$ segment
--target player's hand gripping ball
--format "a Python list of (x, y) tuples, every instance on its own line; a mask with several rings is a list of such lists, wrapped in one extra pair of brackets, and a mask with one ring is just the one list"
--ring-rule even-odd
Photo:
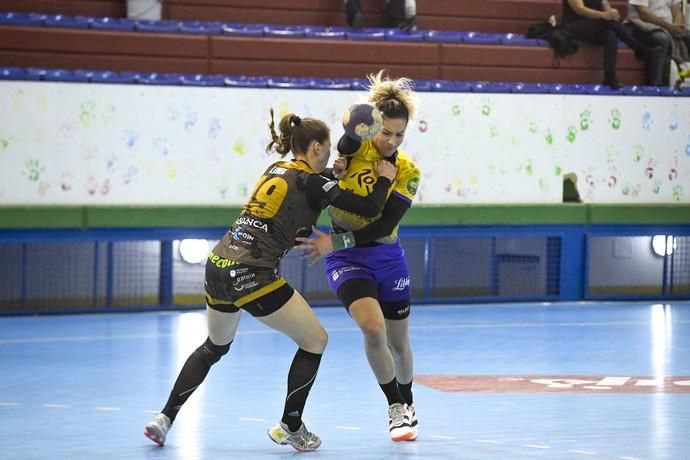
[(382, 116), (379, 110), (373, 105), (366, 103), (361, 103), (350, 106), (343, 115), (342, 123), (346, 134), (350, 137), (360, 142), (366, 140), (370, 139), (379, 132), (382, 126), (383, 122)]

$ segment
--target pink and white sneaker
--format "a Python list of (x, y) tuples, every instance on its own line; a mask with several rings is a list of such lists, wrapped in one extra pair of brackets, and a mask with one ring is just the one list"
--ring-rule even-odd
[(146, 425), (144, 433), (146, 437), (147, 437), (160, 446), (164, 446), (167, 433), (171, 426), (171, 421), (165, 414), (160, 413), (155, 416), (153, 420)]

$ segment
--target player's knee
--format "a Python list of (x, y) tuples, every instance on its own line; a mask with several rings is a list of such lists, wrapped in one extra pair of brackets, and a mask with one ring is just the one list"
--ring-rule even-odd
[(203, 359), (207, 361), (211, 365), (212, 365), (219, 361), (229, 350), (230, 346), (232, 342), (225, 345), (215, 345), (208, 337), (203, 345), (197, 349), (196, 353), (199, 353)]
[(369, 345), (382, 345), (386, 343), (386, 332), (385, 323), (377, 321), (372, 321), (360, 325), (360, 328), (363, 334), (366, 341)]
[(405, 355), (408, 351), (410, 347), (409, 341), (406, 336), (403, 338), (395, 338), (393, 339), (389, 338), (388, 343), (389, 348), (390, 348), (392, 353), (397, 356), (401, 356)]
[(318, 345), (321, 347), (321, 351), (325, 350), (326, 347), (328, 343), (328, 338), (329, 340), (328, 334), (325, 329), (322, 328), (318, 337)]
[(328, 334), (324, 328), (320, 328), (320, 329), (317, 333), (312, 335), (309, 339), (302, 342), (298, 344), (301, 348), (312, 353), (321, 354), (323, 353), (327, 345), (328, 341)]

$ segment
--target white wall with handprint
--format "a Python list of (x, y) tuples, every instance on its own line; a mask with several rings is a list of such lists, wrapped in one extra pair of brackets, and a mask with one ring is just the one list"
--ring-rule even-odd
[[(279, 157), (264, 154), (268, 139), (269, 107), (276, 109), (276, 120), (286, 112), (321, 118), (332, 126), (334, 143), (342, 132), (339, 118), (347, 105), (365, 98), (365, 92), (345, 91), (181, 87), (0, 81), (0, 205), (242, 205), (265, 166)], [(687, 98), (492, 94), (419, 92), (420, 114), (409, 126), (403, 148), (424, 171), (417, 202), (432, 205), (483, 203), (557, 203), (562, 201), (562, 175), (573, 172), (578, 176), (578, 187), (585, 203), (659, 203), (690, 202), (690, 107)]]

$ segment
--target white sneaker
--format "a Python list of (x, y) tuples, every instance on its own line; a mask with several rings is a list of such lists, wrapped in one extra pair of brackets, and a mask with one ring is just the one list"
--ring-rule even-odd
[(280, 421), (267, 431), (268, 436), (276, 443), (282, 445), (290, 445), (295, 449), (299, 451), (312, 451), (317, 449), (321, 444), (321, 440), (316, 434), (309, 432), (303, 422), (297, 432), (291, 432), (287, 426), (287, 425)]
[(405, 440), (409, 441), (414, 441), (417, 439), (418, 435), (418, 421), (417, 419), (415, 410), (414, 405), (411, 405), (407, 407), (410, 415), (410, 425), (413, 433), (412, 437), (411, 437)]
[(147, 437), (160, 446), (164, 446), (166, 435), (171, 426), (171, 422), (168, 416), (162, 413), (160, 413), (155, 416), (153, 420), (146, 425), (144, 433), (146, 437)]
[(406, 405), (400, 403), (396, 403), (389, 406), (388, 414), (389, 416), (389, 429), (391, 438), (394, 442), (398, 442), (410, 439), (413, 435), (413, 433), (410, 422), (410, 413)]

